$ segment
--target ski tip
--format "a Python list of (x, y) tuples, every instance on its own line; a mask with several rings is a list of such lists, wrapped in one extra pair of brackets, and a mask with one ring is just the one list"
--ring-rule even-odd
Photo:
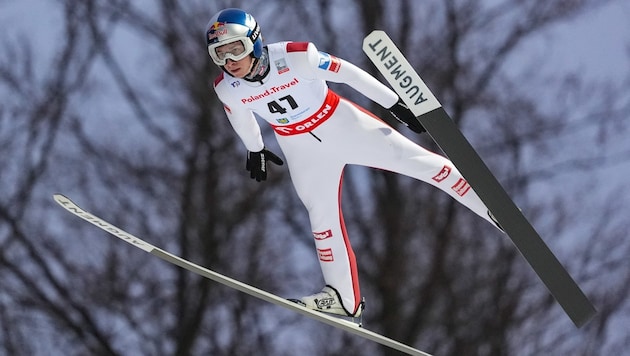
[(52, 196), (54, 200), (58, 203), (63, 205), (64, 204), (71, 201), (69, 198), (64, 195), (60, 193), (54, 193)]

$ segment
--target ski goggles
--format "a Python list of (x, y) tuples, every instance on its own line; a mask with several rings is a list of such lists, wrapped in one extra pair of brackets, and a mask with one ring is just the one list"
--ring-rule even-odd
[(246, 37), (238, 37), (230, 43), (220, 43), (208, 45), (208, 51), (214, 63), (219, 66), (223, 66), (226, 65), (228, 59), (235, 61), (241, 60), (253, 52), (253, 45), (250, 39)]

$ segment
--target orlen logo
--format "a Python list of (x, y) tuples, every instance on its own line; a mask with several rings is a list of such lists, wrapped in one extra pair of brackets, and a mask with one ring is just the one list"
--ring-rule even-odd
[(274, 126), (274, 130), (281, 135), (289, 135), (298, 134), (304, 132), (310, 132), (322, 123), (328, 119), (333, 108), (330, 104), (326, 103), (324, 107), (320, 109), (318, 113), (304, 120), (292, 125), (284, 126)]
[(332, 232), (330, 229), (323, 232), (313, 232), (313, 233), (315, 240), (323, 240), (333, 237)]
[(447, 178), (450, 174), (452, 169), (448, 166), (445, 165), (441, 170), (436, 176), (432, 177), (433, 180), (439, 183), (440, 182)]
[(308, 119), (303, 121), (299, 123), (295, 126), (295, 130), (299, 131), (303, 131), (308, 130), (317, 126), (321, 119), (327, 119), (329, 114), (332, 109), (332, 106), (328, 104), (325, 104), (325, 107), (321, 109), (321, 111), (316, 114)]

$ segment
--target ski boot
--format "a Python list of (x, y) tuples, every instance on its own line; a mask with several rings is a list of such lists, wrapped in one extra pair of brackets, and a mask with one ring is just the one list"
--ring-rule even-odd
[(323, 288), (321, 292), (311, 295), (303, 297), (300, 299), (288, 299), (291, 301), (301, 305), (309, 309), (344, 317), (349, 317), (351, 322), (360, 326), (362, 326), (362, 320), (361, 316), (365, 306), (364, 298), (361, 302), (355, 313), (353, 314), (349, 312), (344, 308), (338, 291), (332, 287), (327, 285)]

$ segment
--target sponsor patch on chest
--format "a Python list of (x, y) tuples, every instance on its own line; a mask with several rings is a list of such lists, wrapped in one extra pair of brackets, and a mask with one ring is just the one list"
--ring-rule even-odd
[(294, 77), (291, 81), (285, 83), (277, 86), (273, 86), (258, 94), (250, 95), (249, 97), (240, 99), (241, 103), (245, 104), (247, 103), (251, 103), (258, 100), (265, 98), (273, 94), (275, 94), (295, 86), (299, 83), (298, 79)]
[(283, 58), (277, 59), (279, 60), (274, 61), (275, 66), (277, 70), (278, 74), (282, 74), (287, 72), (290, 70), (286, 63), (286, 60)]

